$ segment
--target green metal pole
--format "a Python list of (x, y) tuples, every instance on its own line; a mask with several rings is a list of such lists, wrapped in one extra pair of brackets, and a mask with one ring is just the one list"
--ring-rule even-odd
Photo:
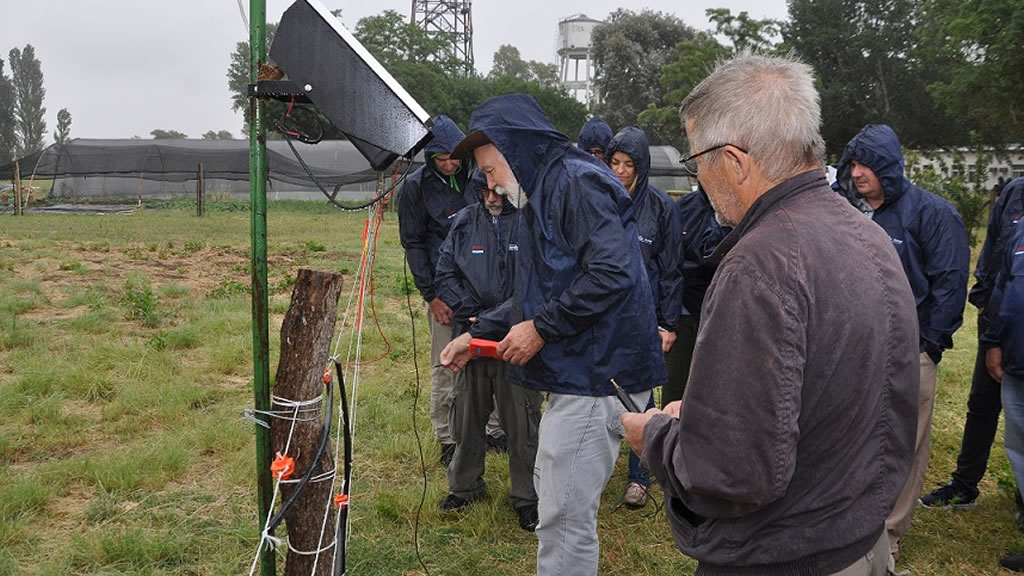
[[(269, 376), (269, 332), (267, 278), (268, 274), (267, 254), (266, 183), (267, 172), (266, 151), (266, 128), (263, 121), (264, 103), (257, 97), (251, 96), (249, 100), (249, 114), (251, 242), (252, 328), (255, 409), (265, 412), (271, 410)], [(271, 458), (270, 431), (266, 427), (256, 426), (257, 493), (260, 535), (269, 516), (273, 493), (273, 484), (270, 471)], [(265, 33), (266, 23), (265, 0), (250, 0), (250, 83), (255, 84), (258, 80), (259, 67), (266, 61)], [(275, 551), (264, 548), (260, 570), (261, 576), (274, 576), (276, 572)], [(261, 415), (261, 420), (269, 425), (269, 418)]]

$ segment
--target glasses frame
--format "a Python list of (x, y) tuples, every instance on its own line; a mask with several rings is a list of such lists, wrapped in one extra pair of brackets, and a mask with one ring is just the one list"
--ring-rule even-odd
[[(727, 146), (731, 146), (745, 154), (749, 154), (747, 150), (734, 144), (728, 143), (723, 143), (708, 148), (700, 152), (698, 152), (680, 160), (680, 163), (689, 175), (696, 177), (698, 172), (695, 161), (699, 157), (709, 153), (723, 148)], [(693, 161), (693, 168), (691, 169), (689, 165)]]

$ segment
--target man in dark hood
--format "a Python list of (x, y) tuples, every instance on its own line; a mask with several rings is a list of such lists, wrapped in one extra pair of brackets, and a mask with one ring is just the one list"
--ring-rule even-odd
[[(398, 210), (400, 238), (416, 286), (427, 305), (431, 337), (431, 366), (438, 366), (440, 352), (451, 339), (451, 310), (438, 296), (434, 281), (435, 271), (440, 247), (450, 228), (452, 219), (460, 209), (476, 200), (467, 188), (467, 170), (458, 158), (452, 158), (451, 151), (465, 136), (456, 124), (445, 115), (434, 117), (432, 130), (434, 137), (425, 147), (425, 164), (410, 175), (400, 189)], [(455, 452), (455, 442), (449, 428), (449, 415), (454, 379), (450, 371), (440, 368), (433, 368), (431, 374), (430, 416), (436, 438), (441, 445), (441, 463), (447, 466)], [(487, 433), (496, 436), (502, 434), (494, 418)]]
[(937, 367), (944, 349), (953, 347), (952, 335), (961, 325), (966, 299), (970, 252), (965, 227), (955, 208), (947, 201), (912, 184), (904, 175), (904, 160), (898, 137), (888, 125), (866, 125), (847, 145), (837, 168), (837, 179), (832, 187), (845, 195), (853, 205), (872, 218), (888, 235), (900, 259), (914, 294), (920, 332), (920, 382), (915, 459), (905, 486), (886, 524), (893, 558), (899, 558), (899, 540), (909, 527), (923, 485), (930, 448), (930, 428), (935, 396)]
[[(556, 130), (531, 96), (515, 94), (488, 99), (473, 112), (470, 135), (456, 148), (456, 155), (472, 154), (489, 187), (501, 191), (522, 210), (525, 230), (519, 237), (519, 259), (513, 297), (492, 314), (484, 313), (470, 330), (473, 336), (485, 336), (486, 326), (500, 326), (491, 338), (502, 338), (497, 351), (511, 365), (506, 378), (525, 387), (548, 392), (548, 406), (540, 425), (535, 478), (539, 501), (537, 573), (541, 575), (597, 574), (598, 560), (597, 514), (601, 493), (611, 475), (623, 433), (617, 417), (625, 410), (615, 395), (614, 380), (636, 405), (645, 404), (651, 389), (666, 382), (652, 298), (639, 246), (631, 201), (615, 176), (594, 157), (573, 146), (567, 136)], [(456, 370), (465, 366), (469, 351), (453, 342), (442, 355), (442, 362)]]
[[(622, 130), (612, 138), (607, 148), (606, 161), (628, 192), (633, 201), (639, 241), (655, 307), (662, 353), (668, 354), (676, 339), (676, 326), (680, 313), (683, 283), (679, 259), (681, 255), (681, 222), (674, 203), (665, 193), (648, 182), (651, 165), (650, 148), (645, 133), (638, 126), (630, 126)], [(642, 467), (636, 454), (630, 451), (629, 470), (623, 500), (627, 507), (640, 508), (646, 505), (648, 499), (647, 490), (650, 484), (649, 474)], [(654, 408), (653, 393), (644, 408)]]
[(613, 136), (613, 132), (611, 128), (603, 118), (594, 116), (583, 125), (577, 139), (577, 146), (581, 149), (604, 161), (606, 160), (606, 150)]

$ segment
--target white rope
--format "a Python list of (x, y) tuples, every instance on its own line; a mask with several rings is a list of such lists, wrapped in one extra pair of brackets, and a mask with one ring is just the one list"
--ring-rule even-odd
[(248, 19), (242, 0), (237, 0), (238, 7), (240, 12), (243, 24), (247, 33), (249, 30), (249, 26)]

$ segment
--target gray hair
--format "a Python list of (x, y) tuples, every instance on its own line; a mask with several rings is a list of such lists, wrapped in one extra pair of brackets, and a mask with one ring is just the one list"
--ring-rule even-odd
[(683, 122), (692, 120), (692, 132), (687, 135), (697, 152), (719, 144), (729, 143), (744, 149), (754, 158), (764, 174), (770, 181), (777, 182), (824, 162), (825, 144), (820, 134), (821, 116), (819, 94), (815, 88), (811, 67), (799, 61), (791, 54), (785, 57), (771, 57), (744, 52), (727, 61), (720, 62), (714, 71), (689, 93), (680, 106), (680, 116)]

